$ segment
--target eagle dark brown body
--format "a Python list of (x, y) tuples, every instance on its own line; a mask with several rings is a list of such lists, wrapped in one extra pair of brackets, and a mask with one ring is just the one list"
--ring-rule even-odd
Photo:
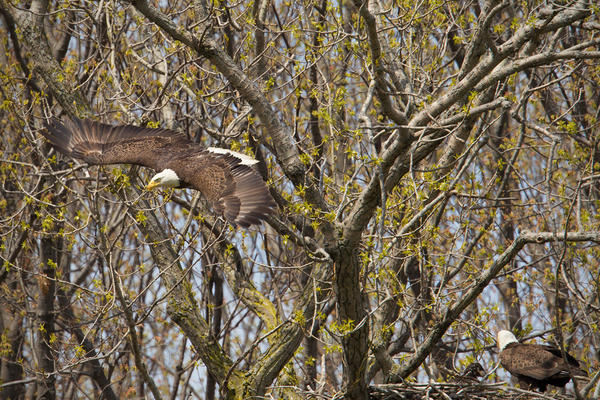
[(536, 388), (541, 392), (546, 391), (548, 385), (563, 387), (575, 376), (588, 376), (581, 368), (579, 363), (574, 357), (567, 353), (565, 362), (559, 349), (551, 346), (534, 344), (525, 344), (519, 343), (510, 331), (499, 331), (498, 336), (498, 345), (500, 349), (500, 364), (523, 384), (532, 389)]
[(266, 185), (256, 170), (249, 165), (258, 162), (239, 153), (221, 149), (207, 149), (191, 141), (183, 134), (172, 130), (143, 128), (129, 125), (114, 126), (87, 120), (69, 119), (64, 122), (52, 121), (42, 133), (57, 150), (64, 154), (91, 164), (135, 164), (151, 168), (158, 172), (168, 170), (176, 174), (177, 183), (169, 185), (157, 183), (151, 186), (189, 187), (200, 191), (212, 204), (216, 212), (224, 215), (226, 219), (232, 223), (245, 227), (259, 223), (273, 212), (275, 205)]

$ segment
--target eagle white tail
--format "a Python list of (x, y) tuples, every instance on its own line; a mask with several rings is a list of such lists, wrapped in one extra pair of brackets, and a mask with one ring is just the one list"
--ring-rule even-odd
[(259, 161), (245, 154), (238, 152), (232, 150), (212, 147), (209, 147), (207, 150), (210, 152), (218, 154), (229, 154), (241, 160), (241, 164), (250, 166), (258, 163)]

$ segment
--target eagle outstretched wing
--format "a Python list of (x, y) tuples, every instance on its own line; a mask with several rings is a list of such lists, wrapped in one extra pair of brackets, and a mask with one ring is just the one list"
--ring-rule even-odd
[(159, 170), (163, 169), (164, 158), (170, 150), (176, 149), (178, 153), (186, 149), (197, 147), (202, 148), (189, 140), (181, 133), (171, 130), (158, 128), (154, 129), (138, 127), (130, 125), (115, 126), (96, 122), (89, 120), (83, 120), (75, 119), (67, 119), (63, 122), (53, 119), (42, 133), (54, 147), (62, 153), (94, 165), (113, 164), (137, 164)]

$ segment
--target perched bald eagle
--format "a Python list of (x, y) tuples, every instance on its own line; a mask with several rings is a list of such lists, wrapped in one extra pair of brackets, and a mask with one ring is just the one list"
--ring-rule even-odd
[(184, 134), (170, 130), (143, 128), (129, 125), (113, 126), (88, 120), (68, 119), (61, 123), (56, 120), (51, 121), (42, 133), (57, 150), (67, 155), (93, 165), (114, 164), (135, 164), (151, 168), (158, 172), (149, 182), (147, 189), (158, 187), (169, 188), (192, 188), (200, 191), (211, 203), (216, 212), (223, 215), (232, 224), (244, 227), (259, 223), (274, 211), (275, 204), (266, 185), (256, 170), (251, 167), (257, 160), (243, 154), (229, 150), (214, 148), (205, 148), (189, 140)]
[(500, 362), (503, 367), (519, 380), (520, 384), (525, 384), (531, 389), (537, 388), (541, 392), (546, 391), (548, 385), (563, 387), (569, 382), (572, 377), (586, 377), (587, 373), (580, 368), (579, 363), (571, 354), (566, 353), (567, 363), (563, 358), (560, 349), (548, 345), (528, 344), (519, 343), (512, 332), (505, 330), (500, 330), (497, 335), (497, 341), (500, 352)]

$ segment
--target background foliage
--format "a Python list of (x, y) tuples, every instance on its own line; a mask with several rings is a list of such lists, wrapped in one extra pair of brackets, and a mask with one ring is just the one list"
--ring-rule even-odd
[[(547, 339), (576, 355), (593, 378), (598, 367), (600, 294), (599, 170), (600, 26), (596, 2), (436, 1), (181, 1), (0, 1), (0, 120), (2, 125), (0, 175), (1, 398), (243, 398), (366, 397), (369, 385), (405, 381), (452, 381), (469, 362), (479, 361), (487, 371), (484, 383), (508, 379), (496, 362), (495, 331), (510, 328), (521, 337)], [(215, 217), (195, 191), (152, 194), (142, 191), (151, 171), (131, 166), (87, 167), (53, 152), (38, 132), (49, 117), (79, 116), (102, 121), (175, 128), (200, 143), (253, 153), (280, 209), (263, 227), (238, 231)], [(594, 381), (577, 386), (577, 396), (598, 397)]]

